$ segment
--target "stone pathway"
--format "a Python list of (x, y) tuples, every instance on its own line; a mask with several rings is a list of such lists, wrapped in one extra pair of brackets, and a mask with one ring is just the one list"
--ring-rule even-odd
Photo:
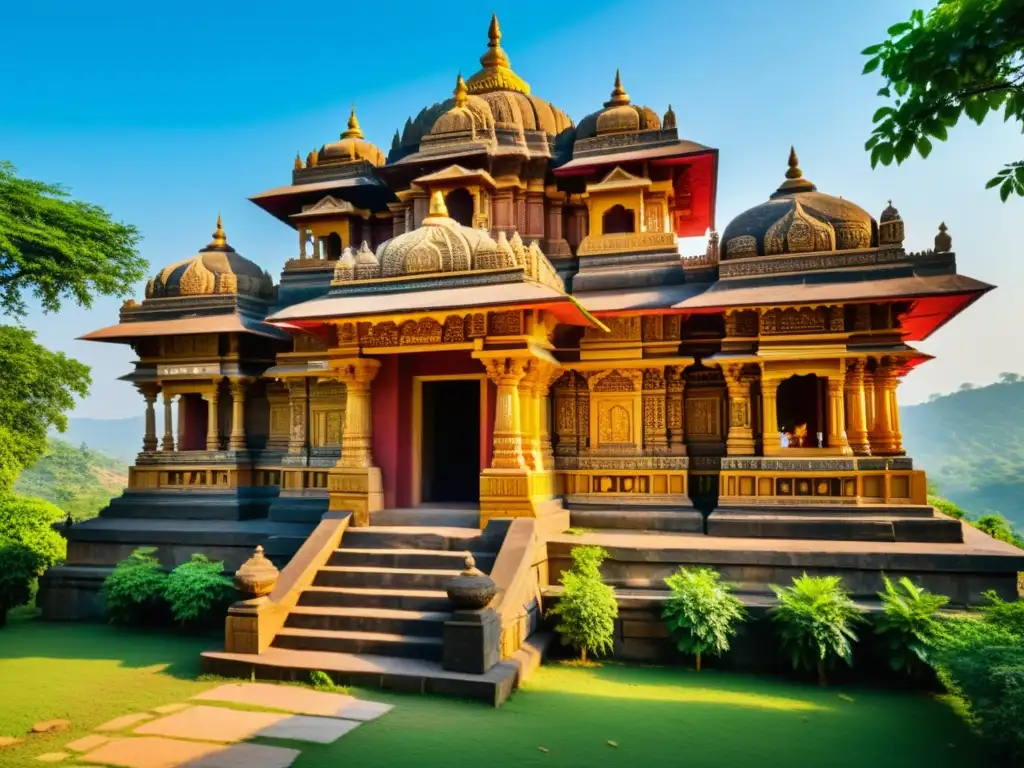
[[(192, 703), (173, 703), (154, 708), (152, 712), (125, 715), (98, 726), (95, 733), (67, 744), (64, 751), (37, 756), (36, 762), (131, 768), (289, 768), (300, 755), (298, 749), (249, 743), (249, 738), (275, 739), (322, 744), (332, 743), (359, 726), (388, 712), (390, 705), (356, 699), (348, 695), (316, 691), (295, 686), (254, 683), (225, 684), (193, 697)], [(274, 712), (231, 709), (231, 705), (263, 708)]]

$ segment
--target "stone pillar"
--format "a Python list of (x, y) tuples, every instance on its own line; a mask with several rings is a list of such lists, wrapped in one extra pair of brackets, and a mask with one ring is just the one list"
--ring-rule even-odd
[(893, 434), (894, 451), (896, 455), (905, 455), (905, 450), (902, 441), (903, 436), (901, 431), (899, 410), (897, 392), (897, 387), (902, 381), (898, 371), (897, 371), (888, 390), (889, 398), (889, 404), (891, 416), (891, 422)]
[(892, 365), (879, 365), (874, 374), (874, 390), (875, 412), (874, 426), (870, 434), (871, 453), (878, 455), (893, 455), (899, 451), (899, 446), (893, 426), (893, 407), (895, 402), (894, 391), (898, 377)]
[(232, 413), (231, 428), (228, 445), (229, 450), (235, 451), (246, 450), (246, 437), (244, 415), (245, 396), (247, 383), (245, 379), (234, 379), (229, 382), (232, 399)]
[(519, 230), (524, 240), (542, 239), (544, 235), (544, 190), (542, 181), (530, 181), (528, 185), (525, 202), (526, 214), (524, 222), (519, 222)]
[(290, 424), (289, 429), (288, 456), (300, 456), (305, 454), (307, 433), (308, 393), (306, 379), (305, 378), (287, 380), (289, 399), (289, 414)]
[(370, 358), (355, 358), (344, 362), (335, 375), (346, 385), (346, 403), (345, 420), (342, 437), (342, 455), (339, 466), (361, 468), (373, 467), (372, 452), (371, 384), (380, 366), (380, 361)]
[(302, 260), (307, 258), (306, 248), (307, 242), (307, 230), (301, 224), (298, 229), (299, 245), (299, 253), (298, 258)]
[(666, 385), (667, 407), (667, 421), (669, 436), (669, 453), (676, 455), (685, 455), (686, 451), (685, 440), (685, 414), (684, 410), (685, 396), (685, 379), (683, 375), (683, 366), (671, 366), (667, 368)]
[(855, 455), (865, 456), (871, 454), (866, 415), (866, 407), (864, 383), (866, 362), (863, 358), (852, 362), (847, 368), (845, 383), (846, 429), (849, 446)]
[(488, 376), (497, 386), (495, 418), (493, 433), (493, 453), (491, 467), (495, 469), (525, 469), (527, 465), (524, 458), (521, 431), (519, 395), (519, 385), (525, 374), (524, 360), (512, 358), (494, 358), (485, 361)]
[(158, 390), (154, 387), (140, 388), (146, 402), (145, 425), (145, 432), (143, 442), (143, 452), (149, 452), (156, 451), (158, 444), (156, 433), (156, 425), (155, 406)]
[(534, 384), (537, 377), (536, 360), (527, 364), (526, 372), (518, 386), (518, 396), (519, 418), (523, 457), (527, 468), (531, 470), (538, 470), (542, 465), (539, 455), (538, 427), (535, 409)]
[(216, 383), (208, 393), (203, 395), (203, 398), (207, 400), (208, 406), (208, 420), (206, 442), (206, 451), (219, 451), (219, 387)]
[(845, 377), (832, 376), (827, 378), (828, 400), (827, 416), (828, 428), (828, 434), (827, 438), (829, 447), (839, 449), (842, 455), (853, 455), (847, 440), (845, 417), (844, 392)]
[(163, 451), (175, 451), (175, 445), (172, 406), (174, 396), (165, 390), (163, 393), (164, 415), (164, 432), (161, 447)]
[(777, 391), (781, 380), (774, 377), (767, 377), (762, 374), (761, 388), (762, 392), (762, 433), (763, 453), (767, 456), (781, 454), (781, 438), (778, 425), (777, 406)]
[(551, 436), (551, 387), (560, 377), (563, 369), (550, 364), (539, 377), (534, 392), (539, 422), (539, 431), (540, 453), (542, 461), (542, 468), (546, 470), (554, 470), (554, 457)]
[(755, 443), (751, 426), (750, 383), (749, 377), (742, 375), (742, 365), (731, 365), (723, 369), (729, 396), (729, 427), (726, 447), (728, 456), (748, 456), (755, 454)]

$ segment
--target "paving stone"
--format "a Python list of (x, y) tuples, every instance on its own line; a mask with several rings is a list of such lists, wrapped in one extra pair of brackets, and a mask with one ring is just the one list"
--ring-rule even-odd
[(79, 739), (66, 745), (65, 748), (75, 752), (87, 752), (96, 748), (104, 744), (109, 741), (108, 737), (102, 735), (94, 734)]
[(227, 684), (194, 696), (195, 700), (216, 701), (266, 707), (300, 714), (342, 718), (354, 720), (371, 720), (390, 710), (391, 705), (359, 700), (344, 694), (316, 691), (295, 686), (286, 686), (261, 683), (243, 683), (239, 684)]
[(24, 741), (20, 738), (12, 737), (0, 736), (0, 749), (13, 746), (18, 744)]
[(40, 762), (47, 763), (54, 763), (61, 762), (71, 756), (67, 753), (63, 752), (55, 752), (53, 753), (47, 753), (37, 756), (35, 759)]
[(359, 724), (355, 721), (279, 713), (254, 712), (198, 705), (141, 726), (135, 730), (136, 734), (226, 742), (235, 742), (259, 736), (309, 741), (317, 743), (331, 743)]
[(173, 703), (171, 704), (164, 705), (153, 708), (153, 711), (160, 714), (171, 714), (186, 709), (191, 705), (184, 703)]
[(290, 715), (284, 720), (277, 724), (261, 730), (258, 735), (262, 737), (327, 744), (332, 743), (360, 725), (362, 723), (352, 720), (300, 715)]
[(154, 737), (117, 738), (81, 758), (86, 762), (119, 768), (289, 768), (300, 754), (299, 750), (252, 744), (209, 744)]
[(153, 715), (146, 713), (137, 713), (122, 716), (114, 719), (97, 727), (95, 730), (100, 731), (117, 731), (124, 730), (132, 726), (153, 718)]
[(34, 724), (31, 730), (34, 733), (47, 733), (64, 731), (69, 729), (70, 725), (70, 721), (63, 719), (56, 719), (54, 720), (42, 721)]

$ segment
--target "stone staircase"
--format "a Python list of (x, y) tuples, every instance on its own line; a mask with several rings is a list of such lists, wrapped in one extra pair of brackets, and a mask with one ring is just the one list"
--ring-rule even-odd
[(444, 584), (463, 570), (466, 554), (471, 552), (479, 569), (490, 572), (501, 539), (485, 535), (476, 526), (479, 514), (473, 511), (417, 509), (385, 511), (367, 528), (349, 528), (325, 567), (318, 572), (311, 586), (305, 589), (272, 643), (273, 648), (308, 651), (407, 658), (440, 661), (444, 621), (450, 617)]

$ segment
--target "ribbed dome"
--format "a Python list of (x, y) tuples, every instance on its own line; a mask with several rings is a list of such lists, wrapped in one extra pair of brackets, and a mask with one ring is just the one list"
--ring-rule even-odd
[(478, 96), (472, 96), (468, 94), (465, 82), (460, 74), (457, 79), (453, 106), (435, 121), (429, 133), (432, 136), (451, 133), (469, 133), (473, 135), (492, 132), (494, 125), (494, 120), (488, 103)]
[(201, 296), (219, 294), (235, 294), (263, 298), (271, 298), (274, 288), (272, 278), (255, 263), (241, 256), (227, 243), (220, 216), (211, 242), (195, 256), (175, 263), (164, 268), (152, 279), (148, 281), (145, 292), (146, 298), (166, 298), (184, 296)]
[(732, 220), (723, 232), (721, 254), (722, 260), (795, 253), (861, 249), (878, 246), (878, 225), (869, 213), (852, 202), (819, 192), (814, 184), (803, 177), (795, 151), (791, 148), (786, 179), (769, 200), (742, 213)]
[(623, 88), (619, 71), (617, 70), (613, 89), (609, 100), (605, 102), (602, 110), (591, 114), (581, 120), (576, 131), (576, 140), (592, 138), (596, 136), (618, 133), (637, 132), (643, 130), (656, 130), (662, 127), (658, 115), (649, 107), (631, 104), (629, 95)]
[(347, 130), (342, 133), (339, 140), (325, 145), (318, 153), (318, 165), (337, 164), (362, 160), (369, 162), (375, 166), (384, 165), (385, 157), (381, 150), (373, 144), (365, 140), (353, 106), (347, 126)]

